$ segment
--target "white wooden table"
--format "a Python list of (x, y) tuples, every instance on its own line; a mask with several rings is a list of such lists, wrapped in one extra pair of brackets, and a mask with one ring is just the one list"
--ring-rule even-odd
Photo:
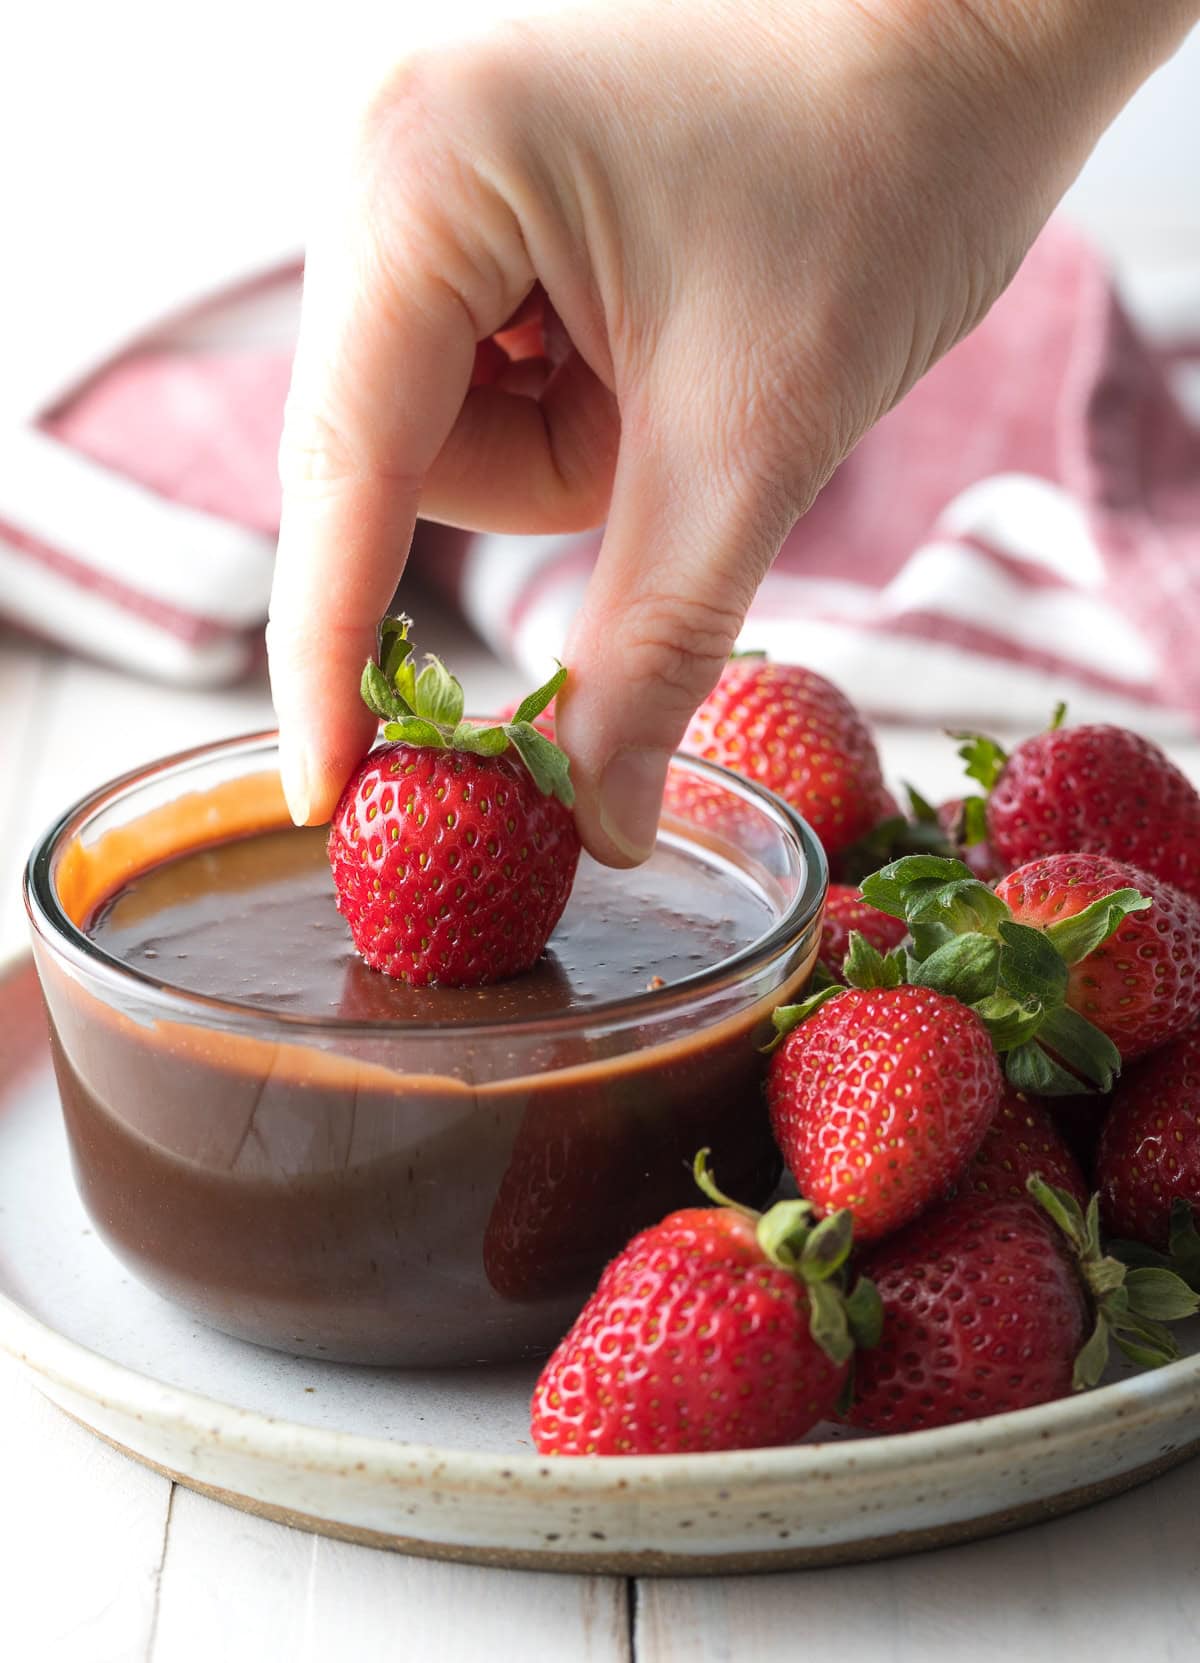
[[(1057, 1660), (1087, 1653), (1090, 1663), (1190, 1663), (1200, 1653), (1200, 1466), (1190, 1466), (1096, 1509), (988, 1542), (867, 1566), (745, 1578), (626, 1580), (500, 1571), (407, 1559), (302, 1533), (234, 1511), (173, 1484), (114, 1451), (46, 1403), (15, 1365), (0, 1363), (0, 1658), (11, 1663), (259, 1663), (266, 1659), (473, 1663), (482, 1658), (543, 1663), (793, 1663), (798, 1653), (838, 1655), (849, 1663), (929, 1663)], [(16, 884), (32, 838), (67, 802), (114, 773), (174, 748), (271, 724), (263, 682), (220, 694), (175, 693), (79, 663), (63, 665), (50, 651), (0, 632), (0, 953), (22, 945), (25, 927)], [(897, 730), (882, 735), (889, 773), (948, 794), (958, 776), (952, 748), (940, 735)], [(422, 644), (448, 652), (480, 706), (510, 694), (511, 678), (450, 624), (421, 607)], [(1200, 780), (1200, 746), (1181, 757)]]

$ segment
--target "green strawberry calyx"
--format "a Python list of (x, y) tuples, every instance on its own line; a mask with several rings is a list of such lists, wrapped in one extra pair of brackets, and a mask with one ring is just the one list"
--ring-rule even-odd
[(1155, 1268), (1174, 1271), (1193, 1289), (1200, 1293), (1200, 1232), (1197, 1228), (1192, 1205), (1181, 1196), (1172, 1201), (1169, 1218), (1169, 1232), (1166, 1252), (1160, 1252), (1138, 1241), (1120, 1239), (1110, 1240), (1109, 1247), (1114, 1256), (1132, 1269)]
[(801, 1199), (780, 1200), (763, 1213), (727, 1198), (718, 1188), (707, 1163), (711, 1151), (706, 1148), (696, 1154), (692, 1172), (699, 1188), (714, 1204), (734, 1210), (754, 1224), (757, 1244), (767, 1261), (802, 1283), (809, 1299), (811, 1336), (835, 1365), (848, 1362), (857, 1348), (877, 1345), (882, 1331), (882, 1304), (874, 1284), (861, 1276), (847, 1291), (846, 1266), (853, 1243), (853, 1220), (846, 1208), (819, 1219), (811, 1202)]
[[(959, 828), (962, 843), (969, 846), (985, 841), (987, 836), (986, 801), (1009, 759), (1009, 753), (993, 738), (976, 732), (951, 730), (949, 737), (959, 741), (958, 756), (964, 761), (966, 776), (978, 782), (985, 794), (964, 797)], [(1062, 727), (1068, 706), (1061, 700), (1055, 705), (1046, 732), (1052, 732)]]
[(426, 655), (423, 668), (417, 671), (408, 634), (412, 620), (405, 615), (384, 618), (380, 630), (379, 660), (367, 660), (359, 687), (364, 704), (384, 723), (383, 738), (422, 747), (453, 750), (484, 756), (498, 756), (511, 747), (518, 753), (540, 791), (571, 808), (575, 798), (566, 754), (532, 725), (563, 687), (569, 672), (560, 664), (548, 681), (524, 699), (508, 722), (484, 726), (464, 720), (465, 700), (462, 686), (435, 655)]
[(958, 997), (978, 1013), (1005, 1059), (1005, 1071), (1013, 1086), (1040, 1096), (1074, 1094), (1084, 1090), (1108, 1091), (1120, 1069), (1120, 1055), (1110, 1038), (1066, 1002), (1070, 970), (1106, 941), (1129, 915), (1150, 908), (1151, 900), (1129, 887), (1100, 898), (1079, 913), (1041, 929), (1016, 922), (1005, 903), (960, 861), (933, 856), (910, 856), (889, 865), (862, 881), (861, 894), (870, 905), (909, 924), (910, 936), (904, 980)]
[(1126, 1357), (1143, 1367), (1156, 1367), (1178, 1359), (1180, 1350), (1167, 1325), (1200, 1312), (1200, 1298), (1182, 1277), (1164, 1266), (1147, 1265), (1130, 1268), (1118, 1258), (1101, 1251), (1098, 1196), (1093, 1195), (1085, 1212), (1073, 1196), (1034, 1175), (1027, 1180), (1027, 1190), (1067, 1238), (1094, 1311), (1095, 1327), (1074, 1361), (1073, 1385), (1077, 1391), (1095, 1386), (1102, 1376), (1113, 1342)]

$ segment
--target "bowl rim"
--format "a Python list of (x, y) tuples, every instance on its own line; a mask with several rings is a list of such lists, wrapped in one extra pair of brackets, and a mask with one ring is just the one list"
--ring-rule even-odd
[(497, 1016), (462, 1022), (395, 1022), (318, 1016), (275, 1009), (183, 988), (151, 976), (100, 948), (67, 914), (58, 899), (52, 879), (53, 858), (60, 845), (93, 815), (139, 785), (177, 775), (214, 758), (277, 748), (278, 729), (265, 729), (189, 747), (128, 770), (88, 792), (60, 812), (35, 841), (25, 867), (22, 887), (26, 910), (34, 932), (52, 952), (93, 977), (164, 1007), (177, 1019), (186, 1013), (220, 1019), (220, 1026), (250, 1033), (263, 1031), (383, 1038), (399, 1031), (412, 1040), (497, 1035), (553, 1035), (602, 1026), (617, 1027), (661, 1016), (744, 979), (798, 942), (819, 919), (830, 879), (825, 851), (808, 822), (778, 794), (708, 759), (677, 751), (671, 761), (720, 784), (762, 811), (799, 850), (805, 878), (792, 902), (764, 934), (713, 965), (690, 973), (664, 988), (525, 1019)]

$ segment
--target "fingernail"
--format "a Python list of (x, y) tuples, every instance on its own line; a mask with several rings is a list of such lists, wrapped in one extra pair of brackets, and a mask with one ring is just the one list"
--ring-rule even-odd
[(603, 832), (629, 860), (639, 863), (648, 857), (654, 847), (670, 753), (641, 748), (630, 748), (620, 752), (609, 761), (602, 773), (599, 796), (599, 820)]
[(288, 809), (295, 826), (302, 826), (308, 823), (311, 805), (311, 797), (306, 759), (301, 750), (281, 742), (279, 760), (281, 784)]

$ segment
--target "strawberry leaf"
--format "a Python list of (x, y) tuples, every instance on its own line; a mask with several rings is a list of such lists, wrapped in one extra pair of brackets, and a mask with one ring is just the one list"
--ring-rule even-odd
[(1079, 1095), (1081, 1090), (1081, 1081), (1062, 1067), (1035, 1041), (1016, 1045), (1007, 1050), (1005, 1057), (1005, 1072), (1009, 1081), (1016, 1089), (1035, 1095), (1052, 1096)]
[(878, 1344), (882, 1335), (884, 1315), (882, 1300), (875, 1285), (869, 1278), (860, 1277), (851, 1292), (845, 1299), (845, 1311), (852, 1336), (859, 1347), (872, 1348)]
[(963, 799), (960, 828), (959, 827), (961, 842), (969, 848), (986, 841), (988, 836), (985, 799), (974, 794)]
[(1109, 1091), (1121, 1069), (1121, 1055), (1112, 1040), (1086, 1018), (1069, 1006), (1063, 1005), (1046, 1013), (1038, 1034), (1039, 1041), (1051, 1050), (1067, 1067), (1100, 1092)]
[(360, 694), (364, 703), (376, 716), (385, 721), (399, 720), (413, 714), (411, 708), (393, 689), (376, 663), (369, 659), (365, 664), (360, 684)]
[(954, 937), (922, 961), (912, 960), (908, 967), (908, 979), (912, 984), (950, 995), (971, 1006), (996, 993), (1000, 946), (993, 938), (977, 933), (972, 933)]
[(783, 1039), (831, 998), (846, 991), (842, 985), (835, 983), (809, 995), (805, 1000), (792, 1005), (778, 1007), (773, 1011), (771, 1020), (776, 1031), (775, 1036), (762, 1050), (767, 1054), (773, 1051)]
[(529, 724), (513, 722), (504, 725), (504, 731), (525, 764), (539, 789), (546, 795), (552, 795), (569, 808), (574, 803), (574, 792), (569, 773), (569, 762), (564, 752)]
[(1075, 1390), (1091, 1389), (1099, 1383), (1107, 1364), (1110, 1345), (1110, 1332), (1108, 1324), (1102, 1317), (1098, 1316), (1091, 1335), (1075, 1358), (1072, 1383)]
[[(814, 1230), (815, 1213), (811, 1203), (801, 1199), (788, 1199), (776, 1203), (756, 1219), (756, 1238), (759, 1248), (771, 1263), (794, 1274), (797, 1270), (808, 1242)], [(707, 1193), (723, 1200), (713, 1187)]]
[(845, 1262), (851, 1252), (853, 1237), (853, 1220), (849, 1209), (841, 1209), (823, 1218), (811, 1231), (799, 1256), (798, 1269), (807, 1282), (824, 1281), (836, 1273)]
[(1152, 905), (1151, 900), (1132, 888), (1124, 888), (1094, 902), (1078, 914), (1049, 925), (1044, 933), (1053, 943), (1066, 965), (1074, 966), (1110, 937), (1129, 914), (1146, 910)]
[(997, 742), (985, 736), (966, 732), (954, 732), (950, 736), (963, 741), (958, 750), (958, 754), (965, 764), (967, 777), (977, 780), (986, 792), (990, 792), (1008, 760), (1007, 754)]
[(824, 1280), (806, 1284), (810, 1308), (810, 1332), (813, 1339), (834, 1363), (840, 1365), (848, 1362), (854, 1351), (854, 1342), (849, 1328), (844, 1301), (839, 1289)]
[(935, 808), (911, 783), (903, 782), (912, 819), (919, 824), (938, 825), (938, 816)]
[(896, 948), (883, 955), (859, 931), (852, 931), (849, 938), (849, 949), (843, 961), (843, 979), (848, 985), (859, 989), (878, 988), (895, 988), (904, 981), (905, 955), (902, 949)]
[(465, 722), (460, 722), (452, 734), (450, 743), (453, 748), (474, 754), (488, 756), (501, 754), (509, 748), (509, 738), (502, 726), (477, 727)]
[(412, 644), (407, 637), (413, 621), (406, 615), (384, 617), (380, 626), (379, 662), (384, 677), (390, 685), (395, 685), (396, 674), (402, 664), (412, 653)]
[(1168, 1269), (1141, 1268), (1127, 1270), (1125, 1285), (1129, 1298), (1129, 1309), (1132, 1314), (1155, 1321), (1168, 1322), (1183, 1320), (1200, 1311), (1200, 1299), (1181, 1277)]
[(1004, 989), (1020, 1000), (1038, 999), (1055, 1007), (1065, 999), (1069, 969), (1043, 931), (1007, 918), (998, 923), (998, 932), (1003, 943), (1000, 956), (999, 975)]
[(389, 723), (384, 729), (384, 737), (389, 741), (401, 741), (417, 746), (435, 748), (447, 748), (447, 740), (439, 728), (431, 722), (416, 716), (407, 716)]
[(464, 709), (464, 696), (461, 684), (449, 673), (440, 659), (430, 654), (415, 683), (414, 709), (417, 715), (438, 725), (454, 728), (461, 722)]
[(567, 670), (560, 663), (553, 675), (541, 687), (530, 694), (520, 703), (512, 718), (513, 724), (532, 723), (552, 702), (567, 679)]
[(1000, 991), (975, 1003), (973, 1007), (987, 1028), (997, 1052), (1008, 1052), (1033, 1040), (1044, 1015), (1040, 1002), (1034, 1001), (1029, 1005), (1022, 1004), (1007, 993)]

